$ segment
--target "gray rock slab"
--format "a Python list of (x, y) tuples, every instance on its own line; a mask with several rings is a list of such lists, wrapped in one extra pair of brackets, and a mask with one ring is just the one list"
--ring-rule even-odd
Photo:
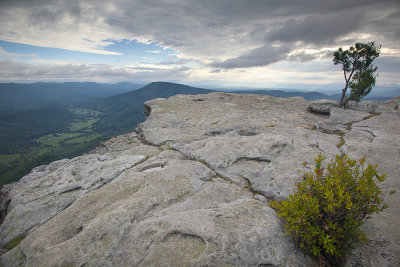
[(241, 185), (246, 186), (270, 199), (284, 199), (292, 192), (293, 186), (299, 178), (298, 170), (302, 168), (303, 161), (311, 163), (319, 151), (329, 157), (340, 152), (336, 146), (341, 141), (338, 136), (325, 134), (315, 130), (315, 125), (326, 118), (307, 111), (308, 102), (298, 97), (284, 99), (270, 96), (225, 94), (220, 92), (202, 96), (203, 102), (194, 101), (197, 96), (175, 96), (168, 99), (159, 99), (146, 102), (146, 106), (150, 107), (152, 111), (148, 119), (138, 127), (141, 134), (146, 140), (154, 144), (166, 144), (190, 158), (203, 162), (223, 177)]
[[(103, 153), (95, 153), (77, 157), (70, 160), (66, 159), (33, 169), (31, 173), (24, 177), (18, 182), (10, 185), (1, 189), (6, 194), (9, 199), (7, 207), (7, 215), (0, 227), (0, 244), (4, 245), (14, 238), (22, 234), (26, 234), (45, 222), (66, 208), (72, 203), (85, 195), (89, 192), (97, 189), (119, 176), (120, 174), (151, 156), (160, 152), (160, 149), (150, 146), (143, 146), (136, 136), (132, 141), (132, 134), (115, 139), (113, 139), (102, 145)], [(125, 144), (125, 150), (120, 150), (121, 143)]]
[(22, 241), (18, 247), (2, 256), (1, 260), (4, 265), (46, 266), (65, 265), (88, 266), (184, 266), (188, 265), (215, 266), (227, 265), (258, 266), (263, 264), (306, 266), (312, 265), (313, 261), (301, 253), (288, 238), (274, 211), (263, 203), (254, 199), (252, 193), (215, 176), (214, 172), (199, 162), (187, 159), (180, 153), (173, 151), (166, 151), (128, 170), (109, 183), (74, 202), (71, 206), (38, 228)]
[(353, 110), (364, 111), (370, 113), (377, 113), (380, 111), (378, 102), (370, 101), (357, 102), (353, 101), (349, 101), (346, 107)]
[(326, 133), (330, 134), (335, 133), (343, 133), (348, 131), (353, 123), (362, 121), (372, 116), (371, 114), (364, 111), (362, 111), (338, 108), (332, 108), (331, 113), (329, 119), (326, 119), (316, 124), (317, 130)]
[[(365, 266), (400, 266), (400, 233), (398, 230), (400, 226), (400, 165), (399, 161), (400, 157), (400, 111), (396, 110), (386, 110), (380, 109), (382, 113), (369, 119), (353, 124), (350, 131), (344, 136), (345, 143), (342, 149), (353, 158), (360, 158), (367, 155), (367, 163), (378, 164), (381, 173), (386, 173), (387, 177), (381, 186), (384, 192), (385, 200), (389, 208), (380, 213), (375, 215), (364, 225), (369, 241), (354, 251), (348, 262), (347, 266), (353, 266), (361, 263)], [(393, 190), (397, 193), (390, 195)]]

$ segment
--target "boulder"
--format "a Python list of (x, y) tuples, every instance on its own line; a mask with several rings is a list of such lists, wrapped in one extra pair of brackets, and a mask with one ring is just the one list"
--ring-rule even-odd
[(312, 101), (307, 108), (308, 111), (320, 114), (330, 114), (331, 108), (335, 108), (339, 107), (339, 103), (333, 100), (323, 99), (320, 100)]
[(316, 124), (317, 130), (325, 133), (332, 134), (332, 133), (337, 134), (343, 134), (351, 129), (351, 125), (356, 122), (362, 121), (366, 119), (371, 117), (370, 113), (359, 111), (340, 108), (332, 108), (329, 118), (322, 121)]
[(363, 111), (370, 113), (378, 113), (379, 111), (379, 105), (377, 102), (369, 101), (358, 102), (354, 101), (349, 101), (347, 104), (346, 108), (354, 110)]

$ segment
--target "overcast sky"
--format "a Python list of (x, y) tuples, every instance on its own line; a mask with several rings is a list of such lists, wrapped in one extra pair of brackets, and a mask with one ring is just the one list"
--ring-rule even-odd
[(133, 82), (144, 83), (155, 81), (168, 81), (196, 85), (231, 87), (258, 87), (325, 88), (334, 84), (340, 87), (344, 80), (340, 66), (335, 66), (332, 61), (332, 54), (339, 47), (347, 48), (356, 42), (366, 42), (374, 40), (383, 47), (381, 57), (375, 61), (379, 74), (377, 85), (400, 86), (400, 0), (394, 0), (282, 0), (106, 0), (87, 1), (81, 0), (0, 0), (0, 82), (59, 81)]

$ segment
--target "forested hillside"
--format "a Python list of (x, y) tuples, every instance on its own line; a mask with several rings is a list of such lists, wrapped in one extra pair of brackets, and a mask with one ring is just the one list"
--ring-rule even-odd
[(39, 108), (51, 105), (56, 105), (64, 107), (68, 107), (71, 105), (84, 102), (94, 98), (102, 98), (111, 96), (134, 90), (142, 87), (142, 85), (131, 83), (107, 84), (84, 82), (86, 83), (72, 82), (66, 83), (34, 83), (30, 84), (14, 83), (0, 83), (0, 112), (9, 112), (27, 110)]
[(166, 98), (178, 94), (204, 94), (212, 92), (212, 90), (197, 88), (184, 85), (164, 82), (153, 82), (146, 86), (137, 90), (103, 99), (99, 99), (82, 104), (81, 106), (84, 107), (102, 112), (101, 119), (93, 125), (93, 130), (103, 133), (109, 136), (116, 135), (132, 131), (135, 125), (145, 120), (145, 115), (143, 114), (144, 102), (154, 98)]

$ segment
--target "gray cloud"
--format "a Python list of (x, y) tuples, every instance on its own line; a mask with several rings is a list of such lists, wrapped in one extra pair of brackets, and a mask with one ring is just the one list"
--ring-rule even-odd
[[(174, 1), (174, 5), (161, 2), (156, 5), (149, 1), (137, 1), (129, 2), (120, 16), (113, 16), (114, 25), (129, 32), (151, 33), (155, 40), (184, 52), (196, 55), (223, 56), (232, 55), (236, 50), (237, 56), (246, 52), (247, 47), (262, 46), (264, 42), (268, 43), (276, 41), (289, 42), (300, 40), (309, 43), (321, 44), (326, 43), (351, 32), (356, 32), (365, 21), (364, 12), (375, 8), (376, 1), (370, 0), (352, 0), (327, 1), (311, 0), (273, 1), (264, 0), (242, 1), (222, 0), (186, 1)], [(380, 7), (394, 5), (395, 1), (389, 0), (380, 2)], [(136, 14), (134, 10), (146, 10), (145, 14)], [(262, 38), (267, 34), (269, 38), (263, 42)], [(282, 26), (281, 21), (287, 21)]]
[(358, 31), (365, 19), (365, 15), (354, 10), (349, 12), (345, 12), (321, 15), (310, 15), (304, 18), (298, 19), (290, 19), (285, 21), (283, 25), (273, 29), (267, 34), (266, 41), (275, 42), (277, 41), (286, 43), (300, 41), (305, 43), (322, 44), (326, 44), (333, 43), (336, 38)]
[(377, 16), (371, 19), (369, 26), (369, 31), (373, 34), (377, 36), (383, 36), (382, 40), (379, 41), (385, 46), (389, 46), (398, 47), (400, 40), (400, 9), (393, 8), (393, 11), (383, 16)]
[(211, 70), (210, 73), (219, 73), (222, 71), (219, 69), (213, 69), (215, 70)]
[(244, 68), (249, 67), (264, 66), (281, 60), (286, 58), (287, 54), (290, 50), (287, 46), (273, 47), (268, 45), (264, 45), (264, 46), (254, 49), (247, 53), (238, 57), (228, 59), (222, 62), (215, 62), (211, 64), (212, 67), (221, 68)]
[(303, 62), (310, 61), (314, 59), (318, 58), (319, 55), (312, 54), (308, 54), (304, 51), (303, 51), (296, 53), (292, 54), (289, 56), (287, 58), (288, 61)]
[[(85, 2), (77, 0), (15, 0), (11, 1), (3, 0), (0, 3), (0, 19), (1, 25), (9, 25), (5, 21), (14, 20), (19, 23), (19, 18), (13, 18), (12, 13), (18, 8), (24, 8), (26, 18), (32, 25), (48, 29), (54, 29), (55, 33), (71, 29), (81, 30), (90, 27), (99, 32), (110, 31), (110, 38), (142, 38), (151, 40), (173, 48), (189, 55), (215, 57), (238, 56), (246, 52), (247, 47), (263, 46), (265, 42), (279, 41), (284, 42), (302, 41), (317, 44), (329, 42), (336, 38), (360, 29), (361, 25), (368, 25), (369, 18), (362, 15), (367, 11), (391, 9), (398, 10), (400, 5), (398, 0), (383, 0), (378, 3), (374, 0), (341, 0), (331, 1), (309, 0), (293, 0), (283, 1), (267, 0), (237, 1), (227, 0), (181, 0), (169, 1), (125, 0)], [(268, 40), (262, 41), (266, 34)], [(392, 19), (388, 17), (383, 20)]]
[(383, 56), (378, 58), (374, 61), (374, 65), (378, 67), (377, 73), (378, 72), (388, 72), (397, 74), (400, 73), (400, 57), (395, 57)]

